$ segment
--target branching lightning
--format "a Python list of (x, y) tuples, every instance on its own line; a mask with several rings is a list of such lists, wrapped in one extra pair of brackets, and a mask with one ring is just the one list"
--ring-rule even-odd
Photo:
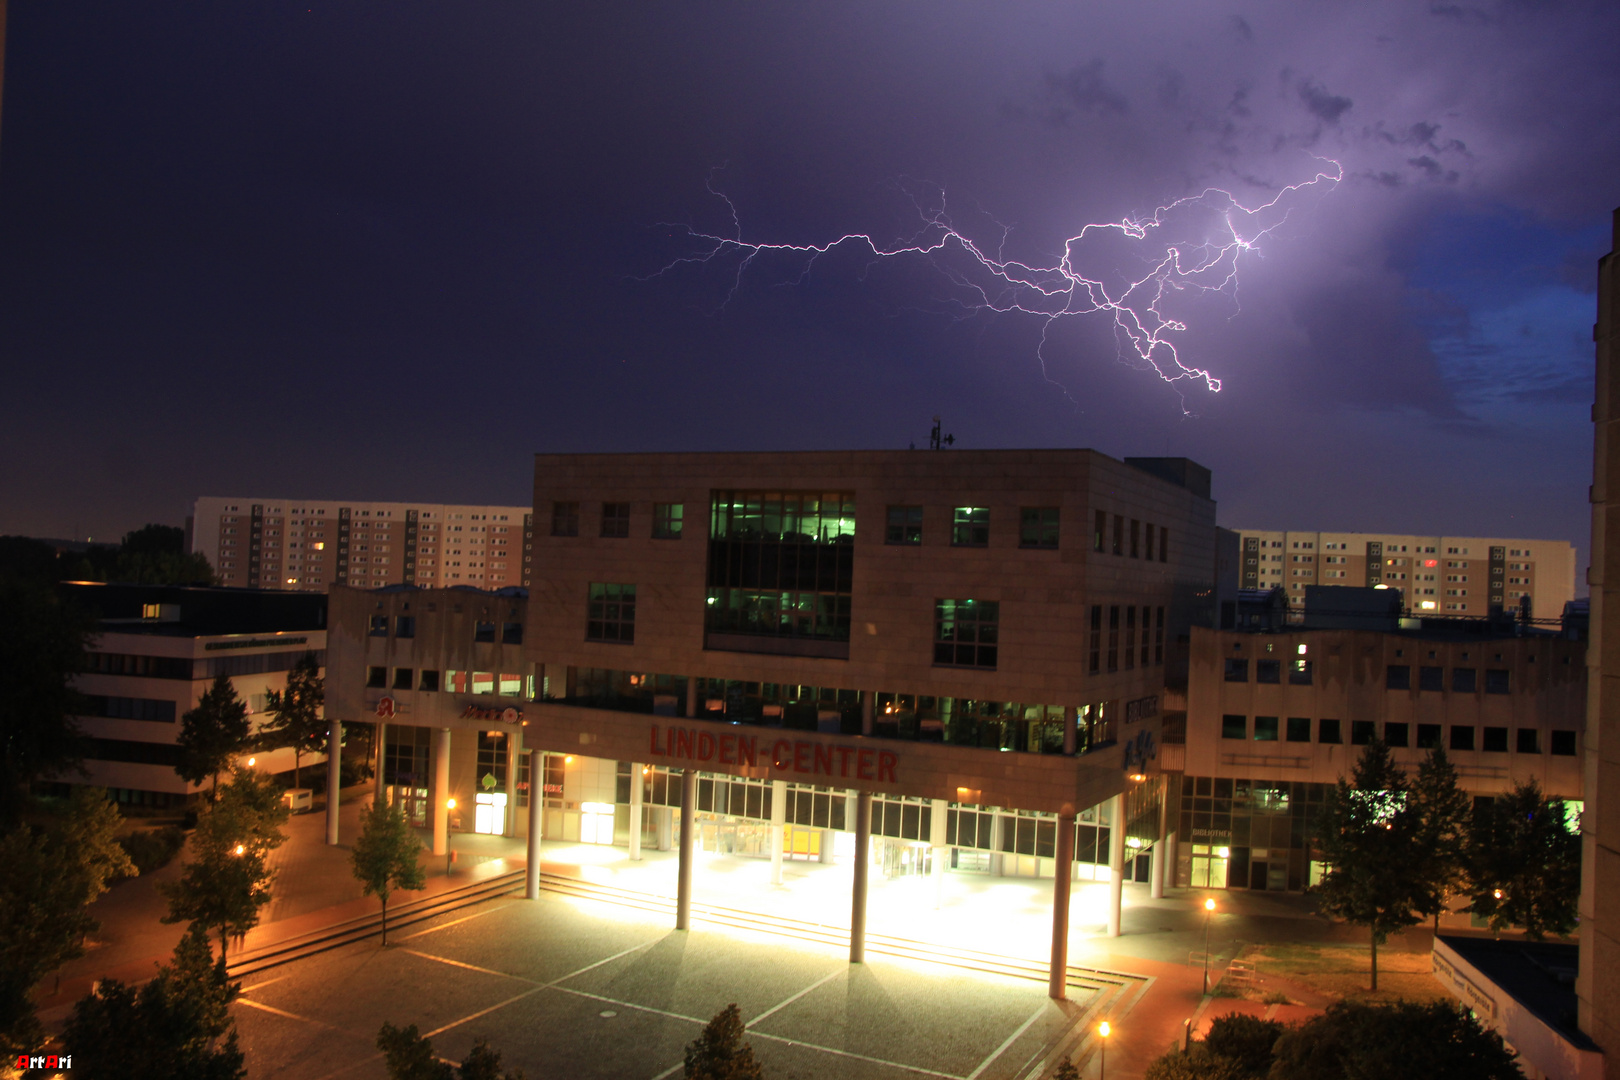
[[(995, 253), (960, 231), (947, 212), (943, 191), (931, 203), (911, 193), (922, 223), (915, 235), (896, 244), (883, 244), (868, 233), (849, 233), (825, 243), (799, 244), (745, 240), (738, 211), (730, 198), (710, 184), (708, 190), (727, 205), (733, 235), (708, 234), (688, 225), (672, 225), (695, 243), (697, 250), (670, 261), (654, 278), (685, 265), (731, 265), (730, 284), (723, 306), (736, 296), (751, 265), (766, 255), (803, 256), (800, 280), (821, 256), (847, 245), (863, 246), (880, 260), (910, 256), (927, 258), (961, 290), (955, 301), (968, 313), (1024, 314), (1044, 320), (1038, 354), (1044, 370), (1047, 336), (1057, 320), (1106, 313), (1111, 317), (1121, 356), (1155, 372), (1165, 382), (1201, 381), (1211, 393), (1221, 390), (1221, 380), (1209, 371), (1184, 362), (1173, 339), (1187, 330), (1186, 322), (1167, 312), (1178, 293), (1221, 293), (1236, 303), (1239, 266), (1287, 219), (1298, 195), (1316, 187), (1331, 188), (1344, 178), (1341, 164), (1331, 159), (1322, 159), (1313, 178), (1283, 187), (1268, 202), (1246, 207), (1228, 191), (1211, 187), (1156, 209), (1150, 215), (1087, 224), (1062, 244), (1061, 254), (1052, 265), (1035, 265), (1003, 256), (1008, 230), (1004, 227)], [(1096, 267), (1087, 266), (1087, 251), (1108, 238), (1128, 243), (1136, 250)], [(947, 262), (952, 255), (966, 256), (959, 266)], [(1134, 270), (1122, 270), (1117, 263), (1134, 262)]]

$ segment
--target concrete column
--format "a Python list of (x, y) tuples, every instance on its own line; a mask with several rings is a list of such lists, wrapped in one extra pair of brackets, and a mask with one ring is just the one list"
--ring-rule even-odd
[(1063, 719), (1064, 723), (1063, 736), (1063, 754), (1071, 756), (1077, 754), (1078, 744), (1078, 711), (1076, 707), (1071, 706), (1063, 708)]
[(691, 719), (698, 717), (698, 681), (696, 677), (689, 676), (686, 681), (686, 718)]
[(999, 808), (992, 808), (991, 855), (991, 872), (993, 876), (1004, 876), (1004, 854), (1001, 850), (1005, 825), (1005, 819)]
[(875, 692), (869, 690), (861, 691), (861, 735), (872, 736), (874, 719)]
[(386, 754), (386, 743), (387, 725), (385, 721), (378, 719), (375, 728), (374, 799), (381, 801), (385, 796), (384, 765)]
[(933, 799), (931, 805), (930, 840), (932, 851), (932, 863), (931, 872), (935, 887), (935, 910), (940, 909), (943, 905), (945, 876), (950, 849), (946, 842), (948, 829), (948, 809), (946, 801), (941, 799)]
[(850, 949), (850, 963), (862, 963), (864, 958), (870, 839), (871, 835), (872, 793), (862, 790), (858, 795), (855, 822), (855, 860), (853, 882)]
[(506, 805), (503, 816), (502, 833), (503, 837), (515, 837), (517, 833), (518, 812), (518, 776), (523, 744), (523, 732), (521, 727), (516, 727), (507, 732), (507, 760), (503, 783), (503, 789), (506, 796)]
[(1051, 955), (1049, 973), (1049, 996), (1056, 1001), (1066, 998), (1070, 903), (1076, 824), (1075, 814), (1067, 813), (1058, 817), (1054, 873)]
[(327, 784), (326, 841), (328, 845), (337, 845), (339, 841), (339, 811), (341, 780), (342, 723), (336, 716), (328, 716), (329, 727), (327, 743), (328, 767)]
[(682, 772), (681, 791), (681, 819), (679, 833), (679, 861), (676, 930), (689, 930), (694, 835), (695, 827), (693, 819), (695, 811), (697, 770), (685, 768)]
[(532, 900), (539, 899), (541, 863), (541, 845), (543, 837), (544, 788), (543, 777), (544, 770), (543, 755), (538, 749), (529, 752), (530, 764), (530, 777), (529, 792), (526, 883), (526, 898)]
[(1158, 837), (1151, 850), (1150, 873), (1150, 896), (1154, 899), (1162, 899), (1164, 895), (1164, 880), (1165, 850), (1168, 837), (1167, 828), (1168, 801), (1168, 782), (1164, 781), (1159, 813)]
[(1177, 834), (1176, 830), (1171, 830), (1166, 836), (1164, 843), (1165, 849), (1163, 860), (1163, 876), (1162, 889), (1176, 888), (1177, 860)]
[(771, 816), (771, 853), (772, 865), (771, 880), (773, 885), (783, 885), (783, 867), (787, 794), (787, 786), (785, 781), (772, 781), (771, 792), (772, 799)]
[(828, 829), (820, 831), (820, 839), (818, 861), (823, 864), (833, 864), (835, 860), (835, 848), (837, 831)]
[(673, 810), (667, 806), (656, 807), (655, 814), (655, 824), (657, 832), (657, 850), (667, 852), (673, 848)]
[(436, 733), (434, 752), (435, 779), (432, 793), (433, 801), (433, 838), (432, 855), (443, 856), (448, 853), (449, 808), (446, 801), (450, 796), (450, 765), (451, 729), (443, 728)]
[(1122, 904), (1126, 824), (1124, 816), (1124, 801), (1122, 795), (1115, 795), (1109, 800), (1111, 825), (1109, 849), (1110, 887), (1107, 933), (1111, 938), (1122, 934)]
[(643, 806), (645, 783), (642, 763), (631, 762), (630, 769), (629, 842), (629, 860), (638, 861), (642, 858), (641, 850), (643, 827)]

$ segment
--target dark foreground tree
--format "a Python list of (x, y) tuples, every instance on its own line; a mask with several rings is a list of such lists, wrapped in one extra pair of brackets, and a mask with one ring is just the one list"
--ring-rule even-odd
[(501, 1055), (489, 1047), (487, 1040), (481, 1039), (474, 1045), (457, 1070), (436, 1056), (429, 1038), (419, 1034), (415, 1024), (401, 1030), (386, 1022), (380, 1030), (376, 1043), (378, 1049), (383, 1053), (390, 1080), (524, 1080), (524, 1074), (519, 1070), (502, 1072), (500, 1068)]
[(1581, 841), (1578, 831), (1569, 828), (1566, 805), (1561, 798), (1545, 798), (1533, 778), (1497, 798), (1475, 818), (1469, 846), (1473, 885), (1473, 912), (1486, 917), (1495, 932), (1514, 925), (1522, 927), (1531, 939), (1540, 940), (1547, 934), (1568, 935), (1577, 925), (1580, 884)]
[(1266, 1076), (1272, 1065), (1274, 1046), (1287, 1029), (1283, 1024), (1240, 1014), (1227, 1014), (1214, 1020), (1205, 1038), (1191, 1046), (1186, 1054), (1174, 1051), (1151, 1063), (1144, 1075), (1145, 1080), (1248, 1080)]
[(229, 677), (221, 672), (196, 706), (182, 715), (180, 731), (176, 740), (181, 750), (181, 764), (175, 768), (180, 777), (195, 785), (212, 779), (211, 801), (217, 800), (220, 775), (232, 767), (234, 759), (248, 749), (251, 730), (247, 706), (238, 696)]
[(1272, 1080), (1451, 1080), (1523, 1080), (1523, 1074), (1498, 1034), (1481, 1027), (1462, 1007), (1448, 1002), (1377, 1004), (1340, 1002), (1277, 1040), (1270, 1074)]
[(1351, 783), (1341, 779), (1326, 800), (1316, 826), (1315, 849), (1325, 868), (1320, 884), (1314, 888), (1324, 913), (1369, 929), (1371, 945), (1371, 989), (1377, 990), (1377, 951), (1392, 932), (1419, 922), (1431, 891), (1428, 881), (1421, 817), (1410, 801), (1407, 780), (1382, 741), (1374, 739), (1364, 750), (1353, 769)]
[(1426, 854), (1424, 902), (1419, 906), (1423, 913), (1433, 918), (1437, 933), (1441, 914), (1448, 910), (1451, 899), (1466, 893), (1468, 881), (1468, 844), (1470, 817), (1470, 798), (1458, 785), (1456, 771), (1443, 749), (1436, 747), (1426, 756), (1412, 785), (1410, 800), (1417, 815), (1421, 846)]
[(96, 624), (86, 611), (61, 599), (52, 584), (26, 576), (0, 573), (0, 829), (18, 822), (33, 780), (80, 771), (87, 743), (70, 717), (81, 710), (81, 697), (73, 688), (73, 679), (87, 667), (86, 643)]
[(265, 711), (273, 718), (261, 727), (258, 737), (260, 745), (267, 749), (290, 747), (295, 755), (294, 788), (300, 787), (301, 756), (321, 751), (329, 729), (322, 715), (324, 688), (317, 659), (311, 651), (302, 656), (288, 673), (285, 691), (267, 691)]
[(180, 1077), (208, 1080), (239, 1080), (247, 1075), (229, 1007), (241, 988), (228, 980), (224, 957), (214, 960), (203, 928), (194, 925), (177, 945), (172, 962), (139, 990), (112, 979), (102, 981), (93, 993), (77, 1002), (63, 1032), (63, 1044), (74, 1059), (74, 1076), (128, 1080), (169, 1080)]
[(382, 906), (382, 944), (386, 945), (388, 898), (395, 889), (419, 890), (425, 887), (426, 877), (418, 858), (421, 845), (405, 820), (402, 809), (379, 798), (373, 801), (362, 817), (362, 828), (351, 853), (351, 865), (354, 876), (362, 885), (364, 895), (378, 895)]
[(762, 1076), (761, 1067), (754, 1057), (751, 1045), (741, 1042), (746, 1029), (737, 1006), (734, 1002), (714, 1016), (695, 1040), (687, 1046), (684, 1061), (686, 1080), (759, 1080)]

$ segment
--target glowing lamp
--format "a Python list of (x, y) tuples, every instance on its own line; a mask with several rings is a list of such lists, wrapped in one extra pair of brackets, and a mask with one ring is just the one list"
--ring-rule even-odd
[(250, 757), (247, 762), (247, 764), (250, 768), (256, 766), (256, 757)]
[(1204, 902), (1204, 907), (1207, 912), (1214, 912), (1216, 905), (1212, 897)]
[(1109, 1037), (1111, 1033), (1111, 1026), (1109, 1022), (1105, 1020), (1100, 1023), (1098, 1029), (1098, 1034), (1103, 1038)]
[(241, 857), (245, 852), (245, 846), (239, 843), (234, 850), (234, 854)]
[(454, 797), (452, 797), (447, 799), (447, 808), (453, 810), (456, 806), (456, 801)]

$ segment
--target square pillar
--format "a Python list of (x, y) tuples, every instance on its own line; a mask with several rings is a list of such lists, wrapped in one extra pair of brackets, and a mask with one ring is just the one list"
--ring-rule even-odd
[(943, 905), (944, 887), (949, 848), (946, 843), (948, 828), (948, 809), (946, 801), (941, 799), (933, 799), (931, 805), (930, 840), (932, 851), (932, 860), (931, 871), (935, 887), (934, 907), (938, 911)]
[(449, 808), (447, 802), (450, 797), (450, 770), (451, 732), (450, 728), (441, 728), (436, 733), (433, 753), (435, 774), (435, 780), (432, 793), (433, 801), (433, 828), (432, 855), (443, 856), (448, 853)]
[(339, 812), (341, 777), (342, 723), (336, 716), (328, 716), (329, 728), (327, 742), (328, 768), (327, 779), (326, 844), (331, 845), (339, 844)]
[(690, 675), (686, 681), (686, 718), (691, 719), (698, 717), (698, 678)]
[(772, 864), (771, 881), (773, 885), (783, 885), (783, 877), (784, 840), (787, 794), (787, 786), (785, 781), (772, 781), (771, 792), (771, 854)]
[(1126, 823), (1124, 815), (1123, 795), (1114, 795), (1109, 801), (1111, 824), (1109, 846), (1110, 888), (1107, 930), (1108, 937), (1119, 937), (1122, 932), (1122, 903)]
[(1078, 708), (1071, 706), (1063, 708), (1063, 754), (1070, 756), (1076, 755), (1078, 748)]
[(503, 837), (515, 837), (517, 833), (518, 812), (517, 799), (518, 792), (517, 782), (522, 751), (523, 733), (522, 727), (516, 727), (506, 732), (506, 764), (502, 781), (502, 788), (506, 798), (506, 805), (503, 812), (502, 833)]
[(873, 732), (875, 696), (875, 691), (864, 690), (860, 692), (861, 702), (861, 735), (870, 736)]
[(374, 799), (381, 802), (385, 797), (384, 767), (386, 758), (386, 747), (387, 723), (381, 719), (377, 719), (375, 726), (374, 739), (375, 743), (374, 750)]
[(537, 750), (527, 751), (530, 761), (530, 777), (529, 792), (526, 881), (526, 899), (535, 900), (539, 898), (540, 884), (544, 797), (543, 788), (543, 754)]
[(639, 861), (642, 857), (641, 850), (643, 827), (643, 807), (645, 780), (642, 763), (631, 762), (630, 767), (630, 790), (628, 852), (630, 861)]

